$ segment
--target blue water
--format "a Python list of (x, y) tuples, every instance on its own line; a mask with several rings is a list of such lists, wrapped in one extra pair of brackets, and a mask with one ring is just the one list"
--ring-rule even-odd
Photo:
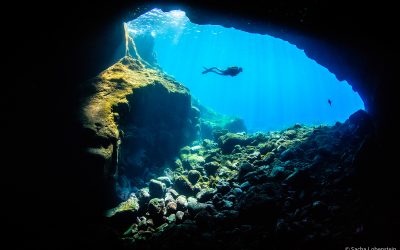
[[(200, 103), (218, 112), (243, 118), (249, 131), (266, 131), (286, 128), (296, 123), (301, 123), (310, 125), (333, 124), (337, 121), (343, 122), (353, 113), (360, 109), (364, 109), (364, 105), (360, 97), (346, 81), (338, 81), (335, 76), (326, 69), (307, 57), (304, 52), (288, 42), (267, 35), (251, 34), (231, 28), (213, 25), (197, 25), (190, 22), (183, 12), (177, 11), (164, 13), (159, 10), (154, 10), (129, 23), (131, 36), (141, 32), (150, 32), (155, 40), (155, 52), (159, 64), (165, 72), (173, 76), (180, 82), (189, 88), (193, 96), (199, 99)], [(227, 76), (222, 76), (212, 73), (202, 74), (203, 67), (212, 67), (225, 68), (233, 65), (242, 67), (244, 71), (235, 77)], [(331, 107), (328, 102), (329, 98), (333, 102)]]

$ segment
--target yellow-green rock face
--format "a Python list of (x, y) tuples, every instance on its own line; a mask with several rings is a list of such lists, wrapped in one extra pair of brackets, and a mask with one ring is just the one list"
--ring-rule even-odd
[[(137, 60), (127, 57), (125, 57), (104, 71), (90, 82), (88, 87), (95, 93), (87, 97), (82, 108), (82, 121), (84, 128), (94, 131), (97, 137), (108, 139), (110, 142), (115, 141), (119, 138), (119, 132), (115, 116), (119, 116), (114, 112), (114, 108), (120, 105), (128, 104), (129, 106), (127, 97), (133, 93), (137, 89), (152, 85), (159, 84), (166, 88), (169, 92), (177, 92), (185, 95), (189, 95), (188, 91), (185, 87), (161, 72), (160, 71), (146, 68)], [(105, 156), (109, 155), (113, 149), (103, 145), (103, 149), (101, 153)]]
[(134, 213), (138, 211), (139, 209), (139, 205), (138, 200), (136, 197), (132, 196), (127, 200), (121, 203), (116, 207), (107, 211), (106, 210), (105, 216), (107, 217), (111, 217), (117, 214), (123, 213), (126, 212)]
[[(151, 123), (164, 125), (165, 129), (160, 132), (173, 131), (165, 137), (162, 143), (172, 145), (172, 152), (174, 147), (181, 146), (170, 142), (187, 143), (182, 137), (189, 138), (188, 133), (192, 133), (190, 117), (191, 104), (189, 90), (169, 76), (158, 70), (146, 67), (139, 61), (130, 57), (124, 57), (116, 63), (85, 84), (82, 89), (82, 96), (80, 112), (80, 119), (83, 131), (84, 146), (90, 169), (95, 169), (93, 174), (107, 183), (115, 181), (118, 175), (118, 159), (122, 159), (123, 163), (129, 167), (129, 159), (125, 159), (127, 155), (140, 152), (144, 154), (152, 150), (144, 148), (129, 151), (132, 145), (132, 141), (139, 140), (131, 135), (139, 129), (145, 129), (150, 134), (161, 129), (157, 127), (148, 130), (144, 115), (152, 118)], [(175, 125), (164, 124), (169, 120), (174, 120)], [(152, 145), (153, 148), (163, 147), (167, 149), (166, 145)], [(172, 103), (170, 107), (165, 107), (164, 103)], [(140, 124), (131, 124), (140, 120)], [(174, 129), (176, 123), (180, 125)], [(162, 104), (158, 103), (159, 100), (164, 102)], [(150, 115), (148, 110), (153, 111)], [(99, 184), (104, 187), (108, 185)]]

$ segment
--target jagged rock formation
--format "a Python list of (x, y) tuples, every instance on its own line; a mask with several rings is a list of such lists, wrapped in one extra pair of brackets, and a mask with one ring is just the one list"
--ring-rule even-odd
[(188, 89), (170, 77), (157, 70), (147, 68), (139, 61), (130, 57), (124, 57), (85, 85), (82, 91), (84, 95), (81, 116), (87, 163), (88, 168), (90, 168), (93, 180), (100, 189), (105, 189), (110, 198), (115, 195), (117, 185), (120, 191), (127, 189), (128, 195), (131, 183), (124, 176), (132, 178), (141, 174), (145, 171), (145, 165), (152, 167), (162, 166), (181, 146), (195, 139), (197, 133), (196, 128), (197, 120), (191, 106), (191, 99)]

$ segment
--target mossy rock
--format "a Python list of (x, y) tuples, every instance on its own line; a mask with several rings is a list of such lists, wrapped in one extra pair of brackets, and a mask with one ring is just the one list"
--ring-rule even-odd
[(202, 190), (196, 194), (196, 199), (200, 202), (206, 202), (212, 199), (212, 198), (216, 192), (216, 189), (212, 188), (211, 188), (202, 189)]
[(191, 196), (194, 192), (193, 186), (186, 176), (180, 175), (175, 178), (174, 183), (175, 190), (180, 194)]
[(223, 135), (218, 138), (218, 143), (221, 149), (224, 154), (228, 154), (232, 152), (235, 146), (236, 145), (245, 146), (249, 144), (250, 142), (245, 134), (233, 133), (228, 133)]
[(258, 148), (261, 154), (265, 154), (272, 151), (275, 147), (275, 145), (273, 143), (269, 142), (265, 143), (262, 143), (258, 145)]
[(158, 180), (152, 179), (149, 184), (149, 191), (152, 198), (161, 198), (163, 197), (165, 193), (166, 187), (165, 183), (162, 182)]
[(180, 149), (180, 155), (189, 155), (191, 152), (191, 150), (189, 146), (186, 146)]
[(285, 131), (284, 130), (283, 135), (290, 139), (294, 139), (297, 135), (297, 131), (292, 129), (290, 129)]
[[(173, 110), (168, 114), (168, 118), (185, 114), (186, 108), (190, 110), (190, 94), (188, 89), (175, 80), (159, 70), (146, 67), (141, 61), (129, 57), (125, 57), (120, 60), (102, 72), (96, 77), (80, 85), (80, 104), (78, 116), (80, 123), (81, 134), (85, 155), (84, 161), (90, 168), (99, 170), (99, 173), (94, 173), (92, 179), (93, 185), (107, 187), (106, 191), (115, 194), (115, 180), (118, 173), (122, 174), (121, 168), (116, 167), (117, 152), (123, 152), (118, 151), (129, 136), (129, 132), (124, 127), (128, 121), (127, 117), (138, 110), (133, 111), (132, 102), (141, 98), (135, 98), (149, 91), (161, 90), (160, 93), (165, 93), (165, 96), (174, 100), (179, 99), (179, 104), (183, 103), (182, 113)], [(178, 145), (181, 140), (172, 134), (169, 134), (169, 139), (165, 139), (163, 145), (172, 142), (170, 148), (175, 152), (182, 145)], [(189, 138), (189, 133), (185, 136), (186, 131), (179, 130), (175, 135), (181, 133), (183, 138)], [(181, 117), (183, 121), (190, 123), (186, 117)], [(101, 194), (93, 194), (97, 196)]]
[(187, 169), (192, 169), (196, 167), (197, 166), (202, 165), (205, 161), (204, 157), (200, 156), (196, 154), (192, 154), (188, 155), (185, 155), (185, 158), (182, 159), (183, 167)]
[(201, 173), (197, 170), (190, 170), (188, 173), (188, 180), (194, 185), (196, 184), (201, 177)]
[(175, 169), (176, 169), (183, 166), (182, 163), (183, 162), (179, 159), (177, 159), (172, 163), (174, 164), (172, 164)]
[(208, 175), (215, 175), (217, 171), (221, 166), (218, 162), (214, 161), (204, 164), (204, 168)]
[(150, 200), (148, 206), (148, 211), (151, 217), (152, 218), (156, 221), (161, 220), (165, 212), (165, 204), (163, 199), (158, 198), (154, 198)]
[(210, 176), (209, 181), (209, 185), (207, 185), (211, 188), (216, 188), (217, 183), (219, 182), (220, 178), (219, 176)]
[(132, 216), (137, 213), (137, 212), (139, 209), (139, 204), (138, 200), (136, 196), (132, 195), (129, 199), (121, 203), (116, 207), (107, 211), (106, 210), (105, 216), (107, 217), (111, 217), (123, 214), (132, 214)]

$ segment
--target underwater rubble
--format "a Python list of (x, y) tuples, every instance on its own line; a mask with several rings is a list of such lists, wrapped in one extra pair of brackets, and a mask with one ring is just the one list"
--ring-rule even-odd
[(366, 212), (360, 201), (360, 194), (357, 188), (355, 156), (367, 137), (372, 136), (371, 124), (366, 113), (361, 110), (353, 114), (345, 123), (337, 123), (333, 126), (317, 126), (313, 127), (297, 124), (285, 130), (262, 133), (248, 134), (244, 132), (233, 133), (223, 129), (213, 131), (214, 138), (198, 140), (180, 149), (179, 155), (172, 164), (168, 165), (162, 175), (156, 175), (135, 192), (131, 193), (126, 200), (106, 213), (106, 224), (116, 232), (125, 249), (219, 249), (223, 248), (236, 249), (307, 249), (311, 248), (338, 249), (349, 244), (365, 240), (365, 228)]

